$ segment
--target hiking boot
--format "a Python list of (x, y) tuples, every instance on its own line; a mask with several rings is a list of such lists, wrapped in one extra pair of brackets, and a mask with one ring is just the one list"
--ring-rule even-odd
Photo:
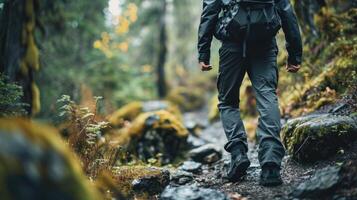
[(244, 176), (247, 174), (246, 171), (250, 165), (250, 162), (247, 156), (246, 151), (244, 146), (240, 146), (239, 148), (231, 153), (231, 162), (229, 168), (227, 172), (227, 177), (229, 181), (234, 182), (238, 181)]
[(266, 163), (262, 168), (260, 179), (260, 185), (269, 187), (270, 186), (277, 186), (282, 184), (283, 182), (281, 178), (280, 171), (280, 167), (277, 165), (273, 163)]

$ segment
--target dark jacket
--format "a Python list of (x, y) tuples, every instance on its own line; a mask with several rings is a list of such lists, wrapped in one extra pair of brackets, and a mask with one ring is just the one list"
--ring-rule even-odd
[[(198, 42), (199, 62), (205, 62), (207, 65), (210, 61), (210, 49), (212, 40), (215, 30), (219, 15), (223, 7), (229, 0), (203, 0), (203, 11), (201, 16), (201, 20), (199, 28), (198, 38)], [(284, 32), (286, 41), (286, 48), (289, 54), (288, 61), (289, 63), (294, 65), (301, 64), (302, 58), (302, 42), (298, 22), (292, 6), (289, 0), (277, 0), (276, 4), (282, 23), (282, 28)], [(272, 42), (273, 45), (276, 45), (275, 38)]]

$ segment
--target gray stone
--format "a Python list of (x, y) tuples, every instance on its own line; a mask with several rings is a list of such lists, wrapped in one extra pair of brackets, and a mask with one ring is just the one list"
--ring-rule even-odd
[(143, 102), (143, 112), (150, 112), (154, 111), (163, 110), (167, 109), (170, 105), (165, 101), (159, 101), (155, 100), (153, 101), (147, 101)]
[(221, 159), (222, 157), (222, 152), (221, 148), (213, 144), (207, 144), (192, 150), (189, 153), (189, 157), (193, 160), (197, 162), (208, 164), (213, 163)]
[(187, 142), (190, 148), (197, 148), (206, 144), (207, 144), (207, 141), (204, 140), (191, 134), (190, 134), (187, 139)]
[(195, 186), (181, 186), (179, 187), (167, 187), (161, 195), (160, 198), (162, 200), (229, 200), (229, 198), (223, 193), (219, 191), (211, 189), (204, 188), (200, 188)]
[(342, 180), (340, 174), (340, 167), (330, 167), (317, 171), (313, 177), (302, 183), (293, 191), (292, 196), (298, 198), (311, 198), (318, 197), (321, 195), (327, 195), (333, 191), (340, 182)]
[(193, 174), (189, 172), (181, 170), (178, 170), (173, 173), (172, 172), (171, 178), (171, 182), (172, 182), (179, 185), (184, 185), (191, 182), (192, 180), (193, 182)]
[(291, 197), (299, 199), (357, 199), (357, 161), (353, 160), (349, 160), (344, 163), (341, 167), (333, 166), (335, 167), (328, 167), (321, 170), (316, 171), (312, 178), (309, 179), (302, 183), (291, 193)]
[(197, 162), (191, 161), (186, 161), (178, 168), (185, 171), (194, 173), (195, 174), (200, 173), (202, 170), (202, 164)]

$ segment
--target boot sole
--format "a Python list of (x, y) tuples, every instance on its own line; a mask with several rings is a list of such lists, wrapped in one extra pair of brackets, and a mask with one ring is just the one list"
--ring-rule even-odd
[(246, 172), (249, 166), (250, 166), (250, 162), (251, 161), (247, 160), (245, 161), (244, 161), (238, 165), (236, 169), (236, 173), (234, 174), (232, 178), (228, 178), (228, 180), (232, 182), (236, 182), (240, 180), (241, 178), (247, 174)]

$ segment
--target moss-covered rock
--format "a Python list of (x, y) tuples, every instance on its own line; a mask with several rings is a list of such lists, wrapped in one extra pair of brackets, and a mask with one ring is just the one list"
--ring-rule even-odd
[(348, 116), (336, 116), (323, 114), (325, 115), (314, 115), (291, 120), (282, 128), (282, 140), (288, 151), (294, 158), (302, 162), (308, 162), (323, 159), (335, 154), (340, 148), (344, 148), (357, 138), (357, 124), (356, 120)]
[(204, 106), (205, 102), (205, 96), (204, 92), (200, 89), (196, 88), (182, 87), (178, 87), (171, 90), (166, 99), (171, 102), (177, 105), (184, 111), (191, 111), (196, 110)]
[(93, 200), (101, 199), (96, 190), (89, 182), (83, 173), (80, 165), (76, 159), (72, 154), (66, 144), (63, 143), (57, 131), (49, 127), (33, 123), (27, 120), (15, 119), (0, 119), (0, 199), (8, 200), (17, 199), (26, 199), (30, 200), (41, 199), (45, 199)]
[(167, 101), (151, 101), (143, 102), (135, 101), (137, 102), (132, 102), (122, 107), (110, 115), (109, 114), (108, 120), (114, 128), (115, 127), (121, 127), (123, 126), (125, 121), (131, 121), (133, 120), (142, 113), (145, 112), (150, 112), (154, 111), (165, 110), (176, 116), (180, 121), (181, 119), (181, 113), (178, 107), (172, 103)]
[(151, 158), (155, 158), (159, 155), (160, 162), (167, 163), (171, 162), (187, 148), (187, 138), (189, 133), (180, 120), (178, 120), (176, 116), (165, 110), (144, 113), (140, 115), (129, 125), (120, 130), (115, 134), (108, 135), (107, 141), (112, 145), (117, 145), (122, 146), (132, 153), (139, 157), (142, 160), (146, 161)]
[(132, 102), (122, 107), (113, 113), (108, 117), (108, 121), (114, 126), (119, 126), (123, 125), (124, 121), (131, 121), (141, 113), (143, 107), (142, 102)]
[(113, 178), (116, 183), (117, 187), (124, 195), (128, 197), (133, 196), (137, 196), (142, 197), (148, 195), (152, 195), (160, 193), (169, 183), (170, 179), (170, 175), (169, 171), (159, 168), (150, 167), (142, 166), (122, 166), (115, 169), (113, 173), (114, 177)]

